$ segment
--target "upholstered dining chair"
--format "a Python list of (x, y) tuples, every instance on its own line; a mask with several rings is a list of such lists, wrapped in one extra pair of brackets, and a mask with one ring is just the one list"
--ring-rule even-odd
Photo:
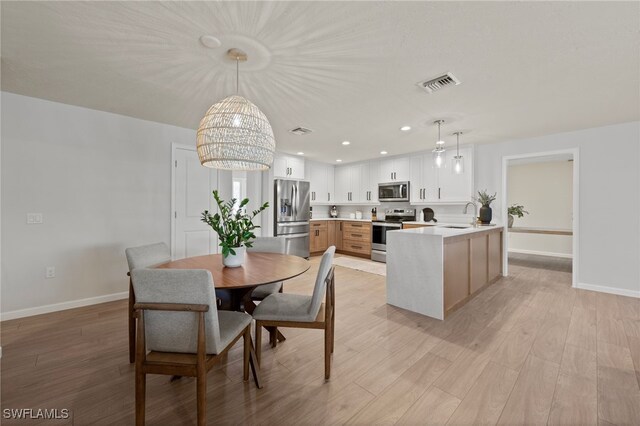
[[(161, 374), (196, 377), (197, 397), (197, 422), (198, 426), (206, 424), (206, 375), (242, 336), (244, 341), (243, 377), (246, 382), (249, 377), (250, 358), (254, 351), (251, 335), (252, 316), (243, 312), (217, 310), (213, 279), (209, 271), (200, 270), (133, 269), (132, 280), (136, 298), (135, 309), (138, 314), (137, 329), (135, 388), (136, 425), (143, 426), (145, 419), (146, 374)], [(256, 387), (260, 387), (258, 363), (251, 362)]]
[[(164, 242), (161, 242), (152, 244), (125, 249), (125, 252), (129, 268), (128, 276), (131, 277), (131, 273), (134, 269), (141, 268), (146, 268), (158, 265), (167, 262), (171, 260), (171, 256), (169, 248)], [(129, 279), (129, 299), (128, 312), (129, 316), (128, 320), (129, 338), (129, 362), (132, 363), (135, 361), (136, 327), (136, 322), (135, 313), (133, 307), (135, 303), (135, 295), (132, 284), (131, 278)]]
[[(252, 243), (252, 247), (247, 249), (248, 252), (261, 252), (278, 253), (285, 254), (286, 242), (285, 238), (273, 237), (257, 237)], [(251, 298), (259, 301), (274, 293), (282, 293), (283, 287), (283, 282), (277, 282), (275, 283), (267, 284), (256, 287), (252, 293)]]
[[(335, 288), (334, 269), (332, 265), (335, 250), (335, 246), (330, 246), (323, 255), (320, 263), (312, 296), (286, 293), (277, 293), (269, 295), (256, 307), (252, 314), (256, 322), (256, 353), (259, 364), (261, 356), (261, 339), (262, 327), (284, 327), (324, 329), (325, 367), (325, 379), (330, 379), (331, 361), (331, 355), (334, 349), (335, 305)], [(321, 302), (325, 295), (325, 304)], [(274, 341), (272, 345), (278, 344)]]

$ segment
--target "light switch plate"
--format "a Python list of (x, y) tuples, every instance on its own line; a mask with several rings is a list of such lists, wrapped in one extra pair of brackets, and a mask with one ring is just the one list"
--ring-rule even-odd
[(46, 275), (45, 273), (46, 278), (55, 278), (55, 274), (56, 274), (54, 266), (49, 266), (47, 267), (46, 268)]
[(43, 222), (43, 214), (41, 213), (27, 213), (27, 224), (42, 224)]

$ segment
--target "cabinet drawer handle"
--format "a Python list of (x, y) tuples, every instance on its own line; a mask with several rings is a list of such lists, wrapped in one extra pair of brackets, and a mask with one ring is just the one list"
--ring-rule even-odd
[(355, 227), (359, 227), (359, 228), (363, 226), (359, 224), (350, 224), (350, 226)]
[(358, 249), (362, 249), (364, 247), (360, 246), (351, 245), (352, 248)]
[(362, 237), (362, 234), (353, 234), (352, 232), (351, 236), (354, 237)]

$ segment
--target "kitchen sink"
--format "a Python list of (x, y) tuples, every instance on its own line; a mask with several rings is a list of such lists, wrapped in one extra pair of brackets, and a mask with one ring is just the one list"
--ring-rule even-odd
[(458, 226), (451, 225), (447, 226), (443, 226), (443, 228), (458, 229), (467, 229), (471, 227), (469, 226)]

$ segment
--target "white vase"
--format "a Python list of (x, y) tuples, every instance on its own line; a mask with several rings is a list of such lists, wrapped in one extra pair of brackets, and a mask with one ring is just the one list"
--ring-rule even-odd
[(236, 254), (229, 253), (229, 255), (225, 257), (223, 255), (223, 266), (233, 268), (242, 266), (245, 257), (246, 247), (242, 246), (242, 247), (233, 248)]

